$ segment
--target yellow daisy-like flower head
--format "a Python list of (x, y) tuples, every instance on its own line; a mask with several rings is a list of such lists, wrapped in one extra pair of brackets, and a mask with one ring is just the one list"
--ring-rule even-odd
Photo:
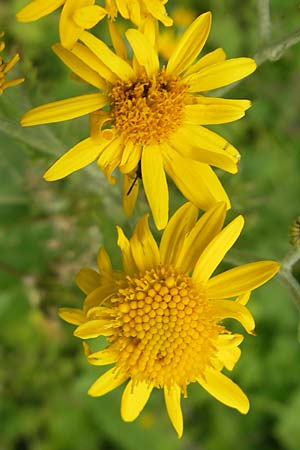
[[(122, 230), (118, 227), (118, 244), (122, 252), (123, 272), (114, 271), (107, 253), (101, 248), (98, 255), (99, 272), (86, 268), (81, 270), (77, 276), (78, 285), (87, 295), (82, 309), (61, 308), (60, 315), (66, 321), (77, 325), (74, 335), (84, 340), (104, 336), (107, 340), (106, 348), (92, 353), (86, 343), (85, 348), (88, 361), (95, 365), (112, 365), (89, 389), (90, 396), (102, 396), (128, 380), (122, 397), (121, 414), (124, 421), (133, 421), (143, 409), (153, 389), (163, 389), (167, 410), (172, 423), (180, 438), (183, 430), (183, 421), (180, 403), (181, 393), (186, 397), (188, 384), (197, 382), (219, 401), (244, 413), (248, 413), (249, 405), (247, 397), (237, 385), (222, 373), (223, 367), (232, 370), (240, 355), (239, 345), (244, 337), (239, 334), (233, 334), (221, 323), (224, 318), (233, 318), (240, 322), (247, 332), (252, 333), (255, 325), (253, 318), (246, 306), (251, 291), (269, 280), (280, 268), (275, 261), (261, 261), (234, 268), (212, 277), (213, 272), (239, 236), (243, 225), (242, 215), (222, 229), (226, 212), (226, 204), (220, 202), (197, 219), (198, 211), (191, 203), (184, 204), (172, 217), (163, 234), (159, 248), (151, 233), (146, 215), (139, 221), (130, 240), (126, 238)], [(237, 302), (231, 299), (238, 297)]]
[[(2, 95), (4, 90), (10, 87), (16, 86), (24, 81), (24, 78), (22, 77), (12, 80), (6, 80), (6, 75), (14, 66), (19, 60), (20, 59), (19, 54), (15, 54), (6, 64), (0, 54), (0, 95)], [(4, 50), (5, 46), (5, 45), (4, 41), (0, 41), (0, 53)], [(0, 39), (4, 37), (4, 32), (0, 32)]]
[(106, 9), (100, 6), (95, 4), (95, 0), (36, 0), (32, 1), (16, 14), (18, 22), (29, 22), (37, 20), (51, 13), (64, 4), (60, 17), (59, 28), (61, 42), (64, 47), (71, 49), (77, 41), (81, 34), (85, 29), (89, 29), (93, 27), (108, 14), (107, 13)]
[(82, 79), (100, 89), (100, 93), (86, 95), (52, 103), (35, 108), (24, 115), (21, 122), (25, 126), (61, 121), (91, 113), (91, 136), (78, 144), (61, 157), (45, 174), (45, 180), (52, 181), (62, 178), (95, 160), (112, 183), (111, 173), (118, 167), (124, 176), (124, 187), (123, 196), (125, 211), (131, 213), (137, 193), (138, 183), (134, 183), (137, 173), (141, 172), (144, 188), (156, 225), (160, 229), (165, 228), (168, 218), (168, 189), (166, 173), (170, 176), (186, 198), (205, 211), (217, 201), (225, 201), (229, 207), (229, 199), (210, 165), (236, 174), (239, 155), (238, 151), (224, 139), (202, 126), (230, 122), (243, 117), (250, 104), (249, 100), (233, 100), (204, 96), (205, 92), (234, 82), (248, 75), (255, 70), (255, 61), (249, 58), (226, 59), (222, 49), (218, 49), (196, 61), (207, 39), (211, 24), (211, 13), (205, 13), (197, 18), (183, 34), (166, 66), (160, 67), (156, 46), (155, 35), (147, 36), (134, 29), (127, 30), (126, 35), (134, 54), (132, 64), (127, 59), (125, 46), (115, 28), (111, 27), (112, 39), (116, 54), (104, 43), (84, 30), (80, 38), (85, 45), (77, 43), (70, 53), (57, 44), (53, 49), (69, 67)]

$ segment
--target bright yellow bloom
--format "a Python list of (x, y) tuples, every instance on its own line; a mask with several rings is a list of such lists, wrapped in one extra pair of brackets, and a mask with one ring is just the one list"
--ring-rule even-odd
[[(121, 414), (124, 421), (134, 421), (143, 409), (153, 389), (163, 389), (167, 411), (179, 438), (183, 431), (183, 421), (180, 403), (181, 395), (187, 396), (187, 388), (190, 383), (197, 382), (214, 397), (229, 407), (235, 408), (244, 414), (248, 412), (250, 401), (239, 387), (222, 373), (223, 367), (232, 371), (240, 355), (239, 345), (243, 339), (243, 335), (230, 333), (222, 322), (225, 318), (233, 318), (240, 322), (246, 331), (253, 334), (254, 320), (246, 305), (251, 291), (273, 277), (279, 269), (279, 264), (273, 261), (260, 261), (233, 268), (212, 277), (214, 271), (237, 239), (242, 229), (244, 221), (240, 215), (222, 230), (226, 212), (226, 203), (217, 204), (198, 219), (198, 210), (190, 203), (186, 203), (173, 215), (164, 232), (159, 247), (149, 229), (147, 215), (139, 221), (130, 240), (126, 238), (121, 228), (117, 227), (118, 235), (118, 245), (122, 251), (123, 271), (113, 271), (109, 257), (102, 247), (98, 253), (99, 273), (89, 268), (82, 269), (77, 276), (77, 283), (86, 295), (82, 309), (62, 308), (59, 314), (65, 321), (77, 325), (74, 335), (84, 340), (101, 336), (106, 340), (106, 348), (92, 352), (85, 343), (87, 360), (94, 365), (113, 365), (88, 389), (91, 396), (101, 396), (128, 381), (122, 396)], [(231, 299), (238, 297), (237, 302)]]
[[(4, 90), (9, 87), (15, 86), (23, 82), (25, 78), (21, 77), (13, 80), (7, 81), (5, 77), (6, 75), (13, 67), (19, 60), (20, 58), (18, 54), (16, 54), (6, 63), (5, 63), (0, 55), (0, 95), (2, 95)], [(6, 44), (2, 41), (0, 41), (0, 53), (4, 50)], [(0, 32), (0, 39), (4, 37), (4, 32)]]
[(60, 39), (63, 46), (70, 49), (77, 41), (81, 34), (85, 29), (89, 29), (93, 27), (107, 15), (107, 11), (102, 7), (98, 5), (95, 5), (95, 0), (33, 0), (16, 15), (18, 22), (28, 22), (37, 20), (51, 13), (63, 5), (64, 5), (61, 13), (59, 25)]
[(165, 228), (168, 218), (168, 186), (165, 172), (170, 176), (186, 198), (205, 211), (217, 201), (226, 201), (229, 207), (229, 200), (211, 165), (236, 174), (239, 155), (238, 151), (223, 138), (202, 125), (225, 123), (240, 119), (250, 106), (250, 101), (216, 98), (203, 95), (207, 91), (227, 85), (247, 76), (255, 70), (255, 61), (249, 58), (226, 59), (223, 49), (214, 50), (195, 62), (207, 39), (211, 24), (211, 13), (205, 13), (197, 18), (183, 34), (166, 66), (161, 68), (155, 45), (155, 35), (152, 40), (137, 30), (127, 29), (126, 36), (135, 54), (131, 65), (127, 59), (125, 46), (113, 26), (111, 30), (116, 54), (104, 43), (88, 32), (82, 32), (80, 39), (86, 46), (77, 43), (70, 53), (57, 44), (53, 50), (80, 78), (100, 89), (100, 93), (90, 94), (51, 103), (33, 109), (24, 115), (20, 123), (24, 126), (63, 121), (91, 113), (91, 136), (79, 143), (60, 158), (45, 174), (45, 180), (52, 181), (62, 178), (96, 160), (110, 181), (114, 182), (111, 173), (118, 167), (124, 176), (124, 187), (123, 196), (125, 211), (130, 214), (137, 194), (138, 182), (134, 183), (136, 175), (140, 171), (146, 195), (156, 224), (159, 229)]

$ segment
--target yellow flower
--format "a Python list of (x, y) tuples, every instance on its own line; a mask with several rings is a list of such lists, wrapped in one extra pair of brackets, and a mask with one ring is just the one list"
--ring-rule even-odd
[[(128, 380), (122, 397), (121, 414), (124, 421), (132, 421), (138, 417), (154, 388), (163, 389), (167, 411), (179, 438), (183, 431), (183, 420), (180, 402), (182, 393), (186, 398), (188, 384), (197, 382), (214, 397), (229, 407), (235, 408), (244, 414), (248, 412), (249, 402), (246, 396), (238, 386), (221, 372), (224, 368), (232, 370), (240, 356), (239, 344), (244, 340), (242, 335), (229, 332), (222, 323), (222, 319), (231, 318), (240, 322), (247, 332), (254, 334), (254, 320), (246, 305), (251, 291), (273, 277), (279, 269), (279, 264), (273, 261), (260, 261), (240, 266), (212, 276), (214, 271), (237, 239), (242, 229), (244, 221), (240, 215), (222, 230), (226, 212), (226, 204), (222, 202), (214, 206), (197, 221), (198, 211), (191, 203), (186, 203), (173, 215), (164, 232), (158, 247), (149, 229), (147, 215), (141, 218), (130, 240), (126, 238), (121, 228), (117, 227), (118, 235), (118, 245), (122, 251), (123, 272), (113, 270), (109, 257), (102, 247), (98, 253), (99, 273), (89, 268), (82, 269), (77, 276), (77, 284), (87, 294), (82, 309), (62, 308), (59, 314), (65, 321), (77, 325), (74, 335), (84, 340), (101, 336), (106, 338), (106, 348), (92, 352), (85, 343), (86, 355), (89, 363), (100, 366), (113, 365), (88, 389), (91, 396), (102, 396)], [(231, 299), (238, 297), (237, 302)]]
[(51, 13), (64, 4), (60, 17), (59, 28), (61, 42), (64, 47), (70, 49), (77, 41), (81, 34), (85, 29), (89, 29), (93, 27), (107, 15), (107, 11), (102, 7), (98, 5), (95, 5), (95, 0), (33, 0), (20, 11), (16, 15), (18, 22), (28, 22), (37, 20)]
[(154, 35), (148, 38), (138, 30), (127, 29), (126, 36), (133, 50), (134, 57), (131, 65), (126, 56), (126, 48), (115, 28), (111, 26), (112, 40), (117, 53), (109, 49), (107, 45), (85, 30), (80, 38), (84, 45), (77, 43), (70, 53), (57, 44), (54, 49), (60, 58), (82, 79), (100, 89), (100, 93), (90, 94), (46, 104), (28, 111), (21, 120), (23, 126), (63, 121), (91, 113), (91, 136), (79, 143), (60, 158), (45, 174), (45, 180), (52, 181), (62, 178), (96, 160), (110, 181), (115, 182), (110, 173), (118, 167), (124, 176), (123, 199), (126, 213), (131, 213), (137, 193), (137, 182), (132, 189), (136, 173), (140, 172), (146, 194), (156, 225), (160, 229), (165, 228), (168, 218), (168, 186), (165, 172), (170, 176), (186, 198), (205, 211), (216, 201), (226, 201), (229, 207), (229, 200), (211, 165), (236, 174), (239, 155), (238, 151), (223, 138), (202, 125), (225, 123), (240, 119), (250, 106), (250, 101), (216, 98), (203, 95), (207, 91), (232, 83), (252, 73), (256, 66), (254, 60), (247, 58), (226, 59), (223, 49), (214, 50), (195, 62), (207, 39), (211, 24), (211, 13), (205, 13), (197, 18), (180, 38), (166, 67), (160, 67)]
[[(16, 54), (6, 63), (5, 63), (0, 55), (0, 95), (2, 95), (4, 90), (9, 87), (15, 86), (23, 82), (25, 78), (21, 77), (13, 80), (7, 81), (5, 77), (8, 72), (12, 69), (14, 65), (18, 62), (20, 58), (18, 54)], [(6, 44), (2, 41), (0, 41), (0, 53), (4, 50)], [(4, 32), (0, 32), (0, 39), (4, 36)]]

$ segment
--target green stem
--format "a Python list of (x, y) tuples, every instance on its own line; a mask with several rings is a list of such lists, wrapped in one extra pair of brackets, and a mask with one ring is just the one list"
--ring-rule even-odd
[(279, 273), (280, 278), (282, 282), (286, 285), (290, 292), (292, 300), (298, 312), (299, 321), (298, 322), (298, 339), (300, 343), (300, 284), (294, 276), (292, 271), (293, 267), (300, 259), (300, 247), (296, 247), (288, 253), (284, 259), (282, 260), (281, 269)]
[(267, 61), (276, 61), (281, 58), (285, 50), (300, 42), (300, 30), (296, 30), (285, 37), (279, 41), (276, 42), (271, 45), (265, 47), (258, 51), (254, 56), (255, 62), (256, 60), (257, 65), (261, 65), (263, 63)]
[(259, 20), (260, 39), (263, 46), (270, 41), (271, 31), (271, 26), (270, 7), (269, 0), (257, 0), (257, 4)]
[(291, 297), (294, 304), (300, 316), (300, 285), (290, 271), (283, 268), (280, 271), (279, 275), (281, 280), (288, 288), (291, 294)]

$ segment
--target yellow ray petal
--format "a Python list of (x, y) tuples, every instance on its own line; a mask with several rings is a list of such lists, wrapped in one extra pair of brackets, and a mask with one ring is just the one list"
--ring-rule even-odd
[(77, 25), (73, 19), (73, 15), (76, 9), (93, 4), (95, 0), (66, 0), (60, 16), (59, 27), (60, 40), (63, 46), (68, 49), (71, 49), (78, 39), (83, 31), (82, 27)]
[(102, 77), (110, 83), (114, 84), (118, 79), (116, 75), (88, 48), (81, 44), (77, 42), (72, 49), (72, 53), (80, 59), (93, 70), (100, 74), (101, 78)]
[(94, 306), (87, 311), (87, 316), (89, 320), (101, 320), (110, 321), (114, 319), (115, 317), (115, 313), (113, 309), (105, 306)]
[(100, 143), (105, 139), (103, 135), (102, 129), (107, 123), (111, 122), (111, 114), (107, 111), (101, 110), (97, 110), (89, 115), (89, 117), (90, 137), (95, 141), (96, 141)]
[(122, 397), (121, 406), (121, 415), (122, 419), (126, 422), (131, 422), (135, 420), (139, 415), (145, 406), (150, 396), (153, 389), (152, 385), (145, 382), (139, 382), (136, 384), (134, 384), (131, 379), (126, 386), (123, 393)]
[(217, 356), (219, 360), (226, 369), (232, 371), (239, 359), (241, 355), (241, 351), (239, 348), (235, 347), (235, 348), (220, 350), (222, 351), (218, 351)]
[(280, 265), (274, 261), (260, 261), (258, 262), (251, 263), (234, 268), (215, 276), (208, 281), (206, 287), (207, 287), (206, 292), (209, 298), (227, 298), (236, 296), (252, 290), (262, 285), (274, 276), (280, 270)]
[(130, 216), (132, 213), (138, 196), (139, 188), (139, 180), (134, 176), (125, 174), (123, 175), (122, 184), (122, 202), (123, 210), (126, 216)]
[(254, 60), (250, 58), (234, 58), (204, 68), (198, 73), (192, 75), (185, 80), (189, 85), (189, 92), (203, 92), (225, 86), (244, 78), (254, 72), (256, 68), (256, 64)]
[(99, 306), (105, 303), (112, 295), (116, 290), (115, 284), (113, 283), (109, 283), (111, 284), (106, 284), (102, 286), (97, 287), (97, 288), (90, 292), (88, 294), (84, 301), (83, 308), (84, 311), (87, 312), (93, 307), (95, 306)]
[[(122, 17), (126, 19), (130, 19), (134, 24), (138, 26), (140, 23), (140, 6), (138, 1), (136, 0), (115, 0), (117, 8)], [(132, 5), (133, 3), (133, 8), (131, 7)], [(133, 10), (135, 9), (136, 11)]]
[[(6, 63), (5, 64), (0, 56), (0, 60), (1, 64), (0, 63), (1, 71), (0, 73), (2, 78), (3, 80), (3, 74), (5, 74), (9, 72), (15, 65), (20, 59), (20, 57), (18, 53), (17, 53)], [(1, 47), (0, 50), (1, 51), (5, 48), (5, 44), (6, 43), (2, 42), (3, 45), (1, 50)], [(14, 82), (15, 80), (11, 81)]]
[(79, 309), (73, 308), (60, 308), (58, 312), (59, 317), (65, 321), (72, 324), (77, 325), (79, 325), (86, 322), (87, 318), (83, 311)]
[(142, 153), (141, 165), (143, 185), (148, 202), (153, 215), (154, 222), (159, 230), (165, 228), (168, 221), (169, 199), (168, 187), (165, 173), (163, 165), (163, 161), (160, 150), (160, 146), (145, 146)]
[(108, 100), (107, 95), (98, 93), (88, 94), (63, 100), (52, 102), (32, 109), (25, 113), (21, 119), (21, 126), (28, 126), (58, 122), (71, 119), (76, 118), (100, 109), (107, 104)]
[(246, 305), (250, 299), (251, 292), (250, 291), (240, 295), (236, 300), (238, 302), (242, 304), (242, 305)]
[(183, 428), (183, 419), (181, 407), (180, 402), (181, 393), (180, 389), (178, 385), (174, 384), (170, 388), (164, 387), (164, 395), (166, 407), (169, 417), (173, 426), (177, 432), (178, 438), (182, 438)]
[(234, 107), (242, 109), (244, 111), (248, 110), (251, 106), (252, 104), (250, 100), (244, 99), (231, 99), (215, 97), (199, 95), (197, 95), (192, 97), (194, 105), (195, 104), (200, 104), (205, 105), (214, 104), (234, 106)]
[(66, 49), (59, 44), (53, 44), (52, 49), (55, 53), (64, 63), (70, 69), (83, 80), (92, 85), (100, 89), (106, 89), (106, 82), (101, 78), (99, 74), (88, 66), (83, 62), (75, 55), (71, 52)]
[[(185, 125), (176, 131), (170, 140), (172, 145), (183, 158), (193, 159), (193, 160), (215, 166), (231, 173), (237, 173), (237, 165), (239, 161), (239, 154), (233, 155), (228, 151), (223, 148), (216, 145), (214, 146), (210, 145), (205, 139), (205, 133), (201, 133), (204, 127)], [(206, 147), (214, 147), (212, 149)], [(224, 147), (227, 144), (223, 144)]]
[(74, 332), (73, 335), (82, 339), (87, 339), (94, 338), (100, 336), (109, 336), (113, 334), (111, 322), (106, 320), (97, 319), (95, 320), (90, 320), (80, 325), (76, 328)]
[(99, 270), (100, 274), (105, 277), (110, 277), (113, 273), (111, 261), (109, 256), (104, 247), (101, 246), (98, 252), (97, 257), (97, 263)]
[(159, 0), (147, 0), (146, 2), (145, 0), (145, 5), (150, 14), (165, 25), (166, 26), (172, 26), (173, 22), (173, 21), (167, 14), (167, 12), (164, 6), (164, 4), (167, 2), (163, 1), (163, 2)]
[(20, 22), (27, 22), (34, 21), (51, 13), (64, 4), (65, 0), (36, 0), (32, 1), (18, 12), (16, 15), (17, 20)]
[(230, 249), (238, 238), (244, 225), (244, 218), (240, 215), (228, 225), (211, 241), (202, 253), (196, 264), (192, 277), (197, 283), (203, 284), (207, 282), (214, 271), (223, 259), (226, 254)]
[(139, 30), (146, 36), (148, 40), (156, 51), (157, 53), (158, 51), (158, 46), (159, 26), (157, 21), (153, 17), (149, 15), (149, 16), (145, 17), (141, 24), (140, 25)]
[(125, 144), (125, 148), (123, 150), (122, 158), (121, 160), (119, 169), (123, 174), (127, 174), (135, 170), (136, 169), (141, 158), (142, 148), (143, 147), (139, 144), (132, 144), (134, 143), (129, 141), (129, 142)]
[(127, 60), (127, 50), (123, 38), (116, 25), (112, 20), (108, 20), (109, 34), (110, 34), (113, 46), (117, 55), (124, 60)]
[(115, 0), (115, 1), (117, 8), (117, 9), (123, 18), (128, 19), (130, 18), (129, 11), (129, 9), (128, 0)]
[(121, 160), (124, 146), (122, 137), (118, 136), (110, 141), (104, 150), (100, 155), (97, 161), (97, 164), (104, 173), (108, 180), (110, 184), (115, 184), (115, 178), (111, 176), (112, 172), (120, 165)]
[(108, 348), (103, 350), (92, 353), (90, 353), (87, 357), (89, 363), (93, 365), (99, 366), (111, 364), (115, 363), (117, 359), (117, 353), (113, 351)]
[(1, 93), (6, 89), (10, 87), (16, 86), (24, 82), (25, 78), (20, 78), (12, 80), (6, 81), (6, 79), (3, 83), (3, 77), (2, 80), (2, 84), (0, 89)]
[(190, 273), (195, 266), (201, 254), (215, 236), (219, 234), (223, 226), (226, 214), (226, 202), (220, 202), (213, 206), (204, 214), (202, 216), (191, 230), (186, 236), (183, 243), (182, 248), (174, 265), (183, 272)]
[(185, 129), (193, 135), (195, 139), (192, 139), (194, 146), (196, 143), (197, 138), (198, 140), (197, 148), (200, 147), (215, 152), (224, 152), (228, 153), (236, 158), (240, 157), (238, 150), (234, 147), (225, 139), (218, 134), (206, 128), (201, 126), (197, 126), (197, 127), (185, 125), (182, 129)]
[(254, 329), (255, 325), (254, 319), (249, 310), (243, 305), (239, 303), (228, 300), (213, 300), (212, 306), (214, 313), (218, 318), (219, 322), (220, 321), (227, 318), (231, 318), (239, 321), (248, 333), (253, 334)]
[(117, 244), (121, 250), (122, 254), (122, 262), (125, 274), (131, 275), (138, 272), (137, 266), (136, 265), (132, 256), (130, 243), (126, 236), (125, 236), (123, 231), (118, 225), (117, 227), (118, 239)]
[(129, 29), (125, 34), (134, 52), (134, 54), (140, 66), (144, 67), (149, 77), (150, 77), (159, 72), (159, 62), (158, 55), (146, 37), (139, 30)]
[(241, 334), (222, 334), (218, 336), (217, 343), (218, 351), (228, 350), (232, 348), (237, 347), (243, 342), (244, 338), (245, 337)]
[(161, 260), (163, 264), (171, 265), (175, 265), (179, 255), (186, 235), (193, 227), (196, 222), (198, 215), (198, 209), (191, 203), (186, 203), (178, 209), (169, 221), (161, 239), (160, 248)]
[(114, 367), (106, 372), (94, 382), (88, 391), (88, 394), (93, 397), (96, 397), (104, 395), (109, 392), (113, 390), (123, 383), (129, 377), (121, 372), (116, 370)]
[(234, 106), (230, 104), (225, 104), (213, 103), (213, 98), (210, 104), (202, 104), (188, 105), (185, 107), (184, 122), (191, 125), (206, 125), (226, 123), (230, 122), (235, 121), (243, 117), (246, 113), (241, 108)]
[(144, 215), (139, 221), (136, 226), (134, 232), (130, 241), (131, 253), (138, 269), (141, 272), (158, 266), (160, 262), (160, 258), (159, 251), (157, 244), (150, 230), (148, 222), (148, 215)]
[(210, 52), (204, 56), (198, 61), (189, 68), (185, 73), (183, 79), (184, 81), (187, 76), (198, 72), (205, 67), (207, 67), (217, 63), (220, 62), (224, 61), (226, 59), (226, 55), (223, 49), (219, 48), (215, 50), (211, 52)]
[(209, 393), (218, 400), (224, 404), (228, 406), (237, 409), (240, 413), (246, 414), (249, 410), (249, 401), (247, 397), (238, 385), (221, 373), (217, 371), (211, 369), (207, 369), (205, 373), (205, 379), (199, 378), (197, 380), (202, 387)]
[(123, 81), (127, 81), (134, 78), (134, 72), (132, 68), (128, 63), (113, 52), (109, 48), (106, 44), (88, 32), (84, 31), (80, 38), (81, 40), (107, 67)]
[(100, 286), (101, 280), (99, 273), (90, 268), (82, 268), (77, 274), (75, 278), (75, 281), (79, 288), (86, 294), (88, 294)]
[(229, 199), (218, 178), (209, 166), (192, 160), (187, 160), (183, 158), (173, 149), (165, 144), (164, 145), (165, 151), (163, 152), (164, 166), (166, 171), (171, 178), (185, 197), (187, 199), (191, 201), (198, 207), (204, 210), (208, 210), (215, 202), (225, 201), (228, 207), (230, 207)]
[(92, 5), (76, 9), (72, 17), (74, 21), (80, 28), (85, 29), (89, 29), (95, 26), (99, 22), (107, 15), (107, 11), (99, 5)]
[(140, 0), (127, 0), (129, 15), (129, 17), (132, 23), (133, 23), (137, 26), (140, 27), (141, 23), (141, 13)]
[(168, 62), (166, 70), (167, 74), (179, 74), (189, 67), (200, 53), (207, 39), (211, 25), (211, 13), (207, 12), (199, 16), (189, 27), (183, 34), (176, 46)]
[(77, 144), (69, 150), (50, 167), (43, 176), (45, 180), (49, 181), (53, 181), (61, 179), (82, 168), (86, 166), (97, 159), (99, 155), (107, 145), (107, 141), (103, 140), (101, 144), (95, 141), (91, 138), (87, 138)]

